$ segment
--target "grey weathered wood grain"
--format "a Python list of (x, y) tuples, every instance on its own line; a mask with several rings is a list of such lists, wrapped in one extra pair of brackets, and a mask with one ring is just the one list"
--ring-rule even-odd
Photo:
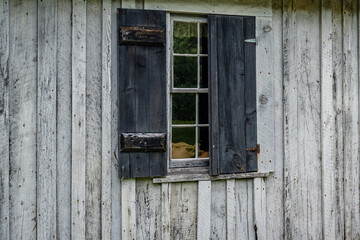
[(342, 6), (342, 2), (338, 1), (331, 1), (331, 8), (333, 12), (332, 16), (333, 20), (333, 29), (331, 38), (333, 41), (332, 45), (333, 75), (335, 91), (334, 96), (336, 100), (334, 102), (336, 131), (335, 132), (336, 142), (335, 173), (335, 181), (336, 201), (332, 202), (337, 204), (334, 205), (336, 220), (335, 239), (344, 239), (344, 216), (345, 212), (344, 207), (344, 161), (344, 142), (343, 119), (343, 98), (343, 65), (344, 61), (343, 56), (343, 47)]
[(343, 39), (343, 50), (344, 62), (343, 67), (343, 105), (344, 157), (344, 192), (345, 214), (345, 239), (355, 239), (360, 237), (359, 189), (359, 123), (359, 61), (358, 57), (359, 51), (358, 41), (359, 33), (357, 32), (359, 28), (358, 15), (358, 1), (343, 1), (343, 30), (344, 34)]
[(72, 86), (72, 169), (72, 176), (71, 211), (72, 215), (71, 222), (71, 237), (78, 239), (85, 239), (85, 231), (86, 225), (85, 221), (86, 191), (86, 139), (86, 1), (76, 0), (72, 2)]
[[(115, 240), (121, 239), (121, 224), (122, 224), (121, 220), (122, 216), (121, 207), (121, 185), (119, 177), (118, 166), (118, 96), (117, 92), (118, 86), (118, 82), (112, 80), (111, 83), (111, 238)], [(121, 7), (121, 0), (111, 1), (111, 79), (115, 79), (117, 76), (118, 62), (117, 60), (118, 56), (118, 52), (117, 48), (118, 44), (117, 37), (117, 9)]]
[(10, 27), (9, 40), (10, 44), (9, 49), (10, 53), (9, 62), (9, 88), (11, 96), (9, 101), (10, 127), (10, 134), (9, 138), (10, 144), (10, 177), (9, 181), (10, 189), (10, 231), (10, 239), (34, 239), (37, 237), (36, 226), (36, 203), (36, 148), (37, 104), (37, 8), (37, 1), (8, 1), (9, 7), (9, 21)]
[(56, 138), (57, 164), (56, 168), (57, 172), (57, 184), (56, 188), (57, 194), (57, 203), (56, 207), (57, 215), (57, 239), (70, 239), (71, 233), (71, 149), (72, 130), (71, 94), (72, 59), (71, 54), (72, 39), (71, 34), (72, 30), (71, 23), (71, 19), (72, 3), (66, 0), (60, 0), (57, 4), (58, 15), (57, 28), (57, 71), (56, 75), (57, 81), (57, 120), (56, 118), (57, 129)]
[(267, 210), (267, 204), (266, 191), (265, 178), (254, 178), (253, 181), (253, 201), (254, 221), (255, 239), (268, 239), (266, 233), (267, 235), (267, 224), (266, 220)]
[(171, 188), (172, 184), (167, 183), (163, 183), (162, 185), (161, 183), (161, 239), (170, 239), (170, 214), (171, 196)]
[[(258, 155), (258, 167), (260, 172), (274, 172), (274, 163), (275, 155), (274, 151), (275, 135), (276, 131), (274, 131), (275, 118), (274, 113), (274, 80), (275, 82), (273, 66), (274, 68), (274, 54), (279, 53), (274, 51), (274, 38), (273, 23), (271, 18), (259, 17), (256, 20), (256, 36), (259, 42), (256, 48), (256, 90), (257, 120), (257, 142), (253, 143), (255, 145), (260, 143), (261, 149), (261, 154)], [(281, 26), (277, 26), (277, 29), (281, 29)]]
[(283, 183), (283, 176), (284, 168), (283, 170), (284, 158), (283, 159), (284, 151), (284, 132), (283, 125), (284, 127), (283, 102), (283, 63), (282, 58), (283, 54), (282, 35), (282, 0), (272, 0), (273, 6), (272, 30), (273, 39), (272, 43), (273, 55), (272, 62), (273, 60), (273, 70), (272, 79), (274, 88), (273, 92), (274, 96), (274, 149), (273, 168), (274, 172), (266, 179), (266, 188), (267, 208), (266, 220), (267, 226), (267, 231), (266, 235), (268, 239), (282, 239), (284, 235), (284, 209), (283, 196), (284, 192)]
[(162, 193), (161, 189), (161, 185), (152, 183), (151, 179), (140, 179), (136, 181), (136, 224), (137, 226), (136, 231), (136, 235), (138, 239), (161, 239), (161, 229), (162, 231), (161, 222), (162, 215), (161, 210), (161, 195)]
[(145, 0), (145, 9), (162, 10), (166, 10), (180, 12), (208, 14), (217, 13), (217, 14), (234, 15), (261, 16), (272, 16), (271, 1), (265, 0), (260, 0), (256, 1), (248, 0), (234, 1), (236, 0), (228, 1), (206, 0), (195, 1), (187, 0), (176, 1), (172, 0), (168, 1), (164, 0)]
[(254, 220), (253, 209), (254, 211), (253, 192), (253, 179), (248, 180), (244, 179), (245, 180), (237, 180), (235, 186), (236, 216), (236, 224), (235, 228), (236, 234), (236, 239), (242, 240), (255, 239)]
[(235, 186), (236, 182), (235, 178), (230, 180), (226, 180), (226, 225), (227, 239), (229, 240), (236, 239), (236, 199)]
[(37, 200), (37, 239), (48, 239), (55, 238), (56, 234), (56, 167), (57, 163), (56, 152), (56, 114), (57, 80), (56, 76), (57, 70), (56, 58), (57, 44), (57, 5), (55, 0), (50, 1), (38, 1), (38, 25), (37, 29), (38, 33), (38, 44), (37, 87), (37, 167)]
[(210, 235), (211, 239), (226, 239), (227, 235), (226, 220), (226, 181), (218, 181), (216, 182), (212, 182), (211, 187), (211, 221), (210, 219), (211, 225), (211, 233)]
[(93, 1), (88, 1), (86, 5), (86, 81), (86, 110), (85, 114), (86, 124), (85, 129), (86, 133), (85, 152), (85, 167), (86, 171), (85, 180), (85, 197), (86, 201), (85, 206), (85, 235), (87, 239), (101, 239), (101, 181), (102, 143), (102, 114), (101, 107), (102, 101), (101, 99), (102, 91), (102, 11), (103, 13), (102, 5), (100, 0)]
[(175, 183), (171, 184), (170, 217), (170, 239), (195, 239), (197, 234), (197, 202), (198, 186), (196, 182), (190, 182), (188, 183)]
[(322, 133), (322, 169), (323, 213), (323, 219), (324, 239), (339, 239), (344, 238), (342, 223), (343, 215), (341, 195), (338, 184), (343, 185), (342, 181), (339, 177), (339, 171), (343, 171), (343, 167), (339, 166), (338, 162), (344, 159), (338, 155), (342, 155), (341, 146), (342, 138), (341, 134), (336, 125), (340, 117), (338, 114), (338, 102), (340, 97), (340, 104), (342, 104), (342, 89), (337, 82), (341, 82), (342, 77), (340, 73), (342, 66), (341, 54), (342, 56), (341, 43), (339, 40), (339, 31), (341, 31), (341, 4), (337, 1), (322, 1), (322, 7), (321, 22), (322, 26), (321, 41), (322, 52), (321, 67), (321, 97), (322, 109), (321, 113)]
[(197, 239), (201, 240), (210, 239), (211, 226), (210, 222), (211, 216), (211, 181), (200, 181), (198, 182), (198, 186), (197, 217), (198, 224), (197, 227)]
[(6, 1), (1, 1), (0, 4), (0, 71), (0, 136), (1, 134), (0, 143), (0, 213), (0, 239), (9, 240), (9, 177), (9, 139), (9, 132), (10, 128), (9, 121), (9, 70), (8, 66), (9, 60), (9, 3)]
[(112, 12), (111, 0), (103, 0), (102, 3), (102, 77), (102, 82), (101, 107), (102, 111), (101, 116), (102, 139), (101, 140), (102, 144), (101, 151), (101, 220), (101, 235), (102, 239), (111, 239), (111, 196), (112, 180), (111, 176), (112, 164), (111, 143), (112, 139), (111, 132), (111, 126), (112, 122), (111, 113), (111, 63), (111, 44), (112, 36), (111, 32), (112, 28), (111, 24)]
[(307, 1), (294, 2), (285, 0), (283, 8), (284, 14), (283, 20), (284, 66), (284, 82), (285, 148), (284, 180), (285, 194), (284, 198), (285, 204), (285, 237), (291, 239), (301, 239), (310, 236), (314, 238), (322, 238), (323, 233), (322, 228), (321, 160), (320, 109), (321, 105), (320, 98), (320, 40), (320, 25), (319, 21), (320, 11), (319, 2)]
[(121, 185), (122, 189), (121, 196), (122, 212), (121, 210), (122, 216), (122, 223), (121, 227), (122, 237), (123, 240), (133, 239), (137, 239), (137, 233), (136, 210), (136, 180), (134, 179), (127, 179), (121, 181)]

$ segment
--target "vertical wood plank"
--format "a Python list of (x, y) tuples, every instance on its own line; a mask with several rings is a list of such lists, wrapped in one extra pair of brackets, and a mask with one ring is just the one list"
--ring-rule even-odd
[(198, 187), (196, 182), (188, 182), (186, 183), (173, 183), (171, 187), (171, 197), (170, 216), (171, 218), (170, 239), (192, 239), (196, 238), (197, 214), (197, 201)]
[(8, 67), (9, 55), (9, 4), (7, 0), (0, 1), (0, 43), (0, 64), (0, 137), (0, 187), (0, 239), (9, 240), (9, 159), (9, 129), (10, 131), (9, 121), (9, 71)]
[(72, 143), (71, 145), (72, 133), (72, 114), (71, 110), (72, 98), (72, 92), (71, 88), (72, 84), (71, 78), (72, 74), (72, 52), (71, 54), (72, 38), (72, 3), (66, 0), (59, 0), (57, 4), (58, 15), (57, 28), (57, 102), (57, 155), (57, 189), (57, 204), (56, 208), (57, 214), (57, 239), (70, 239), (71, 235), (71, 153)]
[(197, 228), (197, 239), (202, 240), (210, 239), (211, 225), (210, 226), (211, 210), (211, 181), (199, 181), (198, 184), (198, 200), (197, 204), (198, 208), (198, 212), (197, 219), (198, 223)]
[(320, 10), (320, 2), (314, 1), (285, 1), (283, 7), (284, 13), (283, 22), (284, 33), (283, 37), (284, 49), (284, 92), (285, 136), (285, 163), (284, 167), (285, 189), (285, 234), (288, 239), (319, 238), (323, 237), (322, 222), (322, 193), (321, 154), (321, 138), (320, 134), (321, 128), (320, 109), (321, 105), (320, 88)]
[(274, 62), (273, 59), (274, 55), (273, 48), (274, 43), (273, 40), (273, 26), (271, 18), (257, 17), (256, 20), (256, 36), (259, 40), (259, 43), (256, 48), (256, 72), (257, 120), (257, 142), (261, 147), (261, 153), (258, 157), (258, 162), (259, 172), (274, 172), (274, 161), (275, 157), (274, 152), (274, 120), (275, 122), (274, 113), (274, 83), (273, 74), (274, 76), (273, 67)]
[(102, 37), (102, 7), (101, 0), (88, 0), (86, 6), (86, 84), (86, 108), (85, 117), (86, 121), (85, 134), (86, 138), (85, 145), (85, 187), (85, 235), (87, 239), (101, 239), (101, 180), (102, 128), (102, 102), (101, 98), (102, 90), (102, 49), (101, 45)]
[(55, 238), (56, 234), (56, 167), (57, 163), (56, 152), (56, 106), (57, 80), (56, 76), (57, 68), (56, 60), (57, 56), (57, 4), (56, 0), (38, 1), (38, 49), (37, 90), (37, 109), (38, 113), (37, 120), (37, 170), (38, 174), (37, 181), (37, 239), (50, 239)]
[(254, 190), (253, 194), (254, 194), (253, 198), (254, 204), (253, 203), (254, 213), (254, 221), (255, 239), (259, 239), (259, 240), (263, 239), (266, 240), (267, 238), (266, 233), (268, 232), (266, 231), (267, 225), (266, 220), (267, 210), (267, 206), (266, 201), (267, 203), (266, 194), (266, 188), (265, 179), (261, 178), (254, 178), (253, 181)]
[(211, 189), (211, 236), (210, 234), (211, 239), (226, 239), (226, 204), (226, 181), (214, 181), (216, 182), (212, 182)]
[(360, 224), (359, 201), (359, 116), (359, 59), (358, 32), (359, 28), (358, 17), (358, 1), (343, 0), (343, 41), (344, 69), (343, 87), (344, 95), (343, 99), (344, 135), (344, 179), (345, 223), (345, 239), (355, 239), (360, 237)]
[(71, 202), (72, 216), (71, 225), (72, 223), (71, 237), (75, 239), (85, 239), (85, 185), (85, 166), (86, 122), (85, 120), (86, 116), (86, 1), (74, 0), (72, 3), (72, 65), (72, 178), (72, 198)]
[(162, 228), (161, 235), (161, 239), (170, 239), (170, 215), (171, 195), (171, 184), (167, 183), (163, 183), (162, 185), (161, 183), (161, 220)]
[(118, 75), (117, 71), (118, 67), (118, 44), (117, 37), (118, 39), (117, 28), (117, 9), (121, 7), (121, 0), (116, 0), (111, 2), (111, 69), (111, 136), (111, 239), (116, 240), (121, 239), (122, 234), (121, 225), (122, 227), (121, 219), (122, 215), (121, 206), (121, 182), (119, 177), (118, 166), (118, 103), (119, 105), (117, 91), (118, 87), (118, 83), (116, 80)]
[(227, 220), (226, 218), (227, 236), (227, 240), (235, 240), (236, 232), (236, 206), (235, 185), (235, 180), (226, 180), (226, 214)]
[(235, 208), (236, 214), (236, 239), (241, 240), (246, 240), (255, 239), (254, 221), (253, 208), (254, 210), (253, 193), (253, 179), (247, 180), (240, 180), (236, 181), (236, 186), (235, 191), (236, 197), (235, 202), (236, 200), (236, 210)]
[(335, 183), (336, 181), (335, 190), (336, 193), (335, 210), (336, 221), (335, 226), (335, 239), (344, 239), (344, 224), (345, 220), (344, 213), (345, 213), (344, 206), (344, 147), (343, 110), (343, 65), (344, 61), (343, 54), (343, 28), (342, 5), (342, 1), (331, 1), (331, 7), (333, 12), (332, 16), (333, 20), (332, 43), (333, 80), (335, 89), (334, 96), (336, 100), (334, 103), (334, 107), (336, 115), (335, 122), (337, 131), (335, 131), (336, 144), (335, 171)]
[[(341, 130), (343, 126), (336, 126), (338, 117), (338, 96), (342, 100), (341, 92), (337, 96), (337, 92), (343, 90), (339, 86), (338, 80), (340, 83), (342, 78), (338, 73), (342, 63), (340, 56), (342, 55), (341, 46), (338, 39), (341, 32), (341, 2), (327, 0), (322, 2), (321, 25), (322, 32), (321, 47), (321, 104), (322, 108), (321, 112), (322, 162), (322, 176), (323, 222), (324, 239), (337, 239), (344, 238), (342, 229), (343, 222), (338, 220), (343, 219), (339, 203), (344, 192), (339, 192), (338, 186), (339, 180), (339, 175), (338, 171), (343, 171), (343, 168), (338, 164), (339, 158), (338, 150), (342, 154), (339, 144), (342, 140)], [(340, 109), (343, 107), (340, 104)]]
[(128, 179), (126, 180), (122, 180), (121, 184), (122, 194), (121, 192), (122, 212), (122, 239), (125, 240), (130, 240), (137, 239), (136, 230), (137, 227), (136, 222), (136, 180), (134, 179)]
[(267, 210), (266, 221), (267, 225), (266, 230), (267, 231), (266, 235), (268, 239), (283, 239), (284, 235), (284, 205), (283, 198), (284, 194), (283, 181), (283, 175), (284, 171), (283, 167), (284, 157), (284, 132), (283, 125), (284, 127), (283, 102), (283, 61), (282, 57), (283, 53), (282, 36), (283, 27), (282, 26), (282, 0), (272, 0), (273, 5), (272, 32), (273, 37), (272, 42), (273, 55), (272, 59), (273, 63), (273, 71), (272, 78), (274, 89), (274, 149), (273, 169), (274, 171), (266, 180), (266, 188)]
[(102, 3), (102, 72), (102, 92), (101, 96), (102, 101), (101, 106), (102, 112), (101, 117), (102, 141), (101, 153), (102, 151), (101, 172), (101, 239), (111, 239), (111, 193), (112, 187), (111, 180), (111, 139), (111, 125), (112, 121), (111, 114), (111, 48), (112, 29), (111, 26), (112, 11), (111, 0), (103, 0)]
[(10, 47), (9, 69), (10, 99), (9, 103), (10, 111), (10, 134), (9, 138), (10, 144), (10, 177), (9, 181), (10, 187), (10, 239), (36, 239), (37, 235), (36, 210), (36, 149), (37, 103), (37, 1), (8, 1), (9, 6), (10, 26), (9, 25), (10, 33), (9, 37)]
[(160, 239), (161, 235), (161, 219), (162, 215), (161, 210), (161, 186), (158, 184), (153, 184), (151, 179), (137, 179), (136, 182), (136, 235), (138, 239)]

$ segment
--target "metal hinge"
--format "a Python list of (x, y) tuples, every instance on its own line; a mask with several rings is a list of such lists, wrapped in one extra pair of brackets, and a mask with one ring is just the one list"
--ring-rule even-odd
[(254, 38), (250, 39), (245, 39), (244, 42), (247, 43), (256, 43), (254, 44), (258, 45), (258, 38)]
[(260, 153), (260, 144), (257, 144), (257, 146), (252, 148), (246, 148), (245, 150), (249, 152), (255, 152)]

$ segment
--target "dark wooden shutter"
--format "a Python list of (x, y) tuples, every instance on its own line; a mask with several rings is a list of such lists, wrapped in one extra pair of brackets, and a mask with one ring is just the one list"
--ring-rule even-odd
[[(118, 28), (119, 34), (118, 57), (118, 82), (119, 136), (119, 142), (124, 141), (124, 137), (145, 136), (148, 134), (150, 138), (160, 135), (151, 133), (167, 133), (166, 98), (166, 51), (165, 47), (166, 15), (165, 11), (157, 11), (126, 9), (118, 9)], [(120, 145), (119, 160), (119, 176), (126, 178), (165, 176), (167, 172), (167, 160), (166, 151), (162, 150), (158, 147), (152, 150), (149, 146), (138, 151), (134, 148), (124, 149)], [(150, 139), (151, 144), (159, 144), (158, 139)], [(135, 144), (141, 144), (144, 140), (140, 140)], [(166, 148), (166, 136), (165, 138), (165, 150)]]
[(210, 171), (212, 175), (257, 171), (257, 153), (246, 151), (247, 148), (253, 148), (257, 146), (256, 115), (256, 72), (255, 43), (245, 43), (243, 39), (251, 39), (255, 38), (255, 18), (238, 16), (209, 15), (208, 19), (209, 29), (209, 51), (210, 110), (211, 108), (210, 127), (211, 153), (210, 158)]

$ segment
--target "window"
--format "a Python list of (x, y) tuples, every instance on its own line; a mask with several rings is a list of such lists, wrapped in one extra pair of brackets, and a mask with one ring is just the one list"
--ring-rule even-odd
[(225, 174), (256, 172), (258, 168), (257, 127), (255, 44), (246, 40), (255, 38), (255, 17), (212, 15), (202, 17), (170, 15), (163, 11), (119, 9), (118, 17), (119, 31), (118, 62), (118, 88), (120, 150), (119, 155), (119, 175), (123, 178), (166, 176), (170, 174), (196, 172), (198, 167), (202, 173), (215, 176)]
[(169, 155), (170, 161), (170, 168), (201, 167), (209, 167), (209, 130), (208, 77), (208, 56), (207, 52), (208, 44), (207, 18), (171, 15), (171, 25), (169, 49), (170, 53), (170, 66), (168, 76), (170, 76), (169, 93), (170, 107), (168, 112), (169, 140), (170, 151)]

